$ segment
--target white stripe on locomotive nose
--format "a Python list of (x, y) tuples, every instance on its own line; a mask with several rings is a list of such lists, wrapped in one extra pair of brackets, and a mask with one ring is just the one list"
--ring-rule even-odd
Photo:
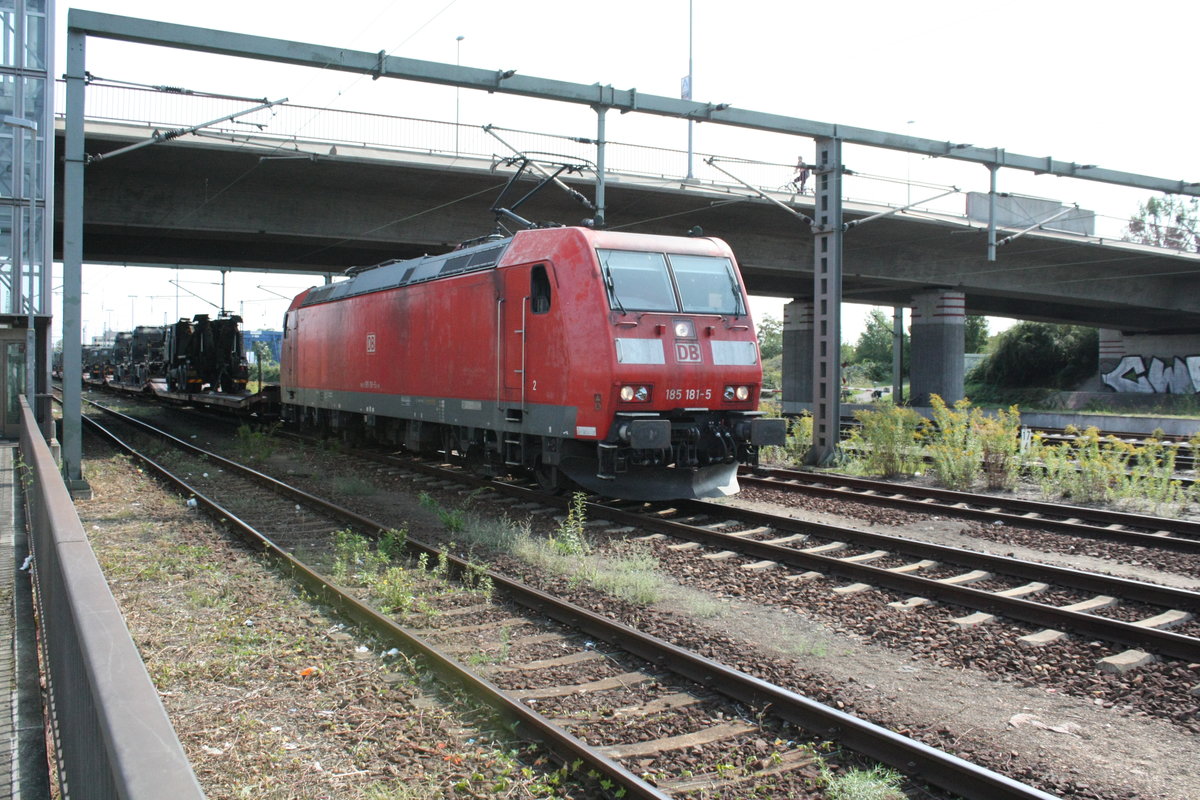
[(751, 366), (757, 364), (757, 349), (755, 343), (751, 341), (729, 341), (715, 340), (711, 342), (714, 365), (744, 365)]
[(658, 339), (615, 338), (617, 362), (624, 364), (665, 364), (665, 356), (662, 341)]

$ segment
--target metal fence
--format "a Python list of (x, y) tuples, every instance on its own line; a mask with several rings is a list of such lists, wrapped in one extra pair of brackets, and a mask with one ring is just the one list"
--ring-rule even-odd
[(52, 454), (25, 399), (21, 397), (22, 429), (20, 444), (22, 477), (28, 506), (36, 606), (40, 624), (41, 650), (48, 694), (48, 710), (62, 795), (67, 800), (203, 800), (202, 792), (99, 567)]

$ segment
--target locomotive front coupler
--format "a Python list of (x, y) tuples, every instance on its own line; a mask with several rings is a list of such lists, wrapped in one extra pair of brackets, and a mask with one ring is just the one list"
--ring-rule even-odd
[(624, 413), (619, 415), (615, 430), (618, 439), (625, 445), (634, 450), (666, 449), (670, 447), (672, 436), (672, 426), (669, 420), (660, 418), (653, 414), (642, 415), (634, 413)]

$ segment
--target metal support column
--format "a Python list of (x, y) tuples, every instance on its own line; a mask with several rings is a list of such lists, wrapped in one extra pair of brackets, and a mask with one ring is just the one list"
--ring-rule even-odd
[(893, 338), (892, 371), (893, 375), (892, 388), (892, 396), (894, 404), (899, 405), (903, 402), (903, 363), (904, 307), (898, 305), (893, 307)]
[(994, 164), (988, 165), (990, 176), (988, 211), (988, 239), (987, 260), (993, 263), (996, 259), (996, 249), (997, 245), (996, 236), (995, 210), (998, 166)]
[(841, 367), (840, 303), (842, 299), (843, 203), (841, 139), (835, 138), (817, 138), (816, 142), (817, 162), (816, 168), (814, 246), (814, 315), (813, 444), (807, 460), (811, 464), (825, 464), (832, 458), (839, 442)]
[(87, 491), (87, 486), (82, 477), (81, 406), (81, 350), (82, 328), (81, 316), (83, 239), (85, 67), (86, 36), (82, 30), (68, 28), (67, 37), (67, 68), (66, 131), (63, 204), (63, 427), (62, 471), (69, 488)]
[(605, 161), (606, 157), (606, 106), (596, 106), (597, 119), (596, 162), (596, 179), (594, 225), (594, 229), (603, 229), (606, 225), (606, 197), (605, 193), (606, 173)]

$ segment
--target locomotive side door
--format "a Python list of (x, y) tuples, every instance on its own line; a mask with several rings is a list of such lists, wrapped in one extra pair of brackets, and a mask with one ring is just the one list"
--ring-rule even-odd
[(300, 309), (286, 311), (284, 318), (280, 360), (281, 368), (281, 384), (290, 384), (293, 389), (300, 385), (300, 349), (298, 339), (298, 333)]
[(526, 324), (527, 320), (529, 295), (529, 267), (516, 267), (504, 270), (504, 295), (500, 302), (498, 343), (500, 368), (503, 375), (499, 382), (500, 400), (510, 407), (517, 403), (523, 412), (525, 397), (525, 376), (527, 352)]

